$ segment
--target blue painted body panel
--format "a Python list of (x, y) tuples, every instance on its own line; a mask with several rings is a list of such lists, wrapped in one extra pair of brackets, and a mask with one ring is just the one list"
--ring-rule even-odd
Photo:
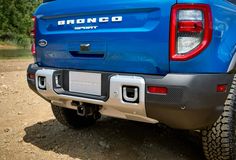
[[(57, 0), (52, 2), (42, 4), (36, 11), (37, 21), (37, 31), (36, 42), (42, 39), (48, 40), (48, 45), (45, 47), (36, 46), (38, 65), (45, 67), (52, 67), (70, 69), (119, 72), (135, 73), (164, 75), (170, 72), (175, 73), (222, 73), (226, 72), (235, 51), (236, 41), (235, 34), (236, 36), (236, 6), (224, 0), (178, 0), (178, 3), (204, 3), (210, 5), (213, 13), (213, 38), (208, 48), (196, 57), (187, 61), (178, 62), (169, 60), (169, 32), (171, 7), (176, 4), (176, 0), (161, 1), (151, 0), (125, 0), (121, 1), (115, 0), (111, 1), (99, 0), (82, 0), (78, 1), (74, 0)], [(77, 26), (91, 26), (90, 24), (76, 25), (77, 24), (64, 27), (57, 26), (57, 21), (84, 18), (95, 18), (104, 17), (123, 16), (123, 21), (119, 23), (101, 23), (95, 24), (99, 27), (95, 30), (73, 30)], [(91, 43), (91, 52), (85, 57), (77, 57), (72, 55), (69, 51), (80, 51), (80, 44)], [(98, 57), (88, 56), (96, 53), (103, 54), (105, 57)]]

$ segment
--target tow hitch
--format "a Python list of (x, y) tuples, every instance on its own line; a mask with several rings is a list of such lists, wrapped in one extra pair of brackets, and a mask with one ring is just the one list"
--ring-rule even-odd
[(83, 103), (79, 102), (74, 102), (73, 100), (72, 104), (73, 106), (77, 106), (77, 115), (84, 117), (89, 117), (93, 116), (94, 119), (98, 119), (102, 116), (101, 115), (99, 112), (99, 106), (94, 104)]

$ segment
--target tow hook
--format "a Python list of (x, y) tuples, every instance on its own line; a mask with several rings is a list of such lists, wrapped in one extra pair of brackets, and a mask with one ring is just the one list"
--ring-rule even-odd
[(42, 90), (46, 90), (46, 77), (40, 76), (38, 78), (38, 88)]
[(99, 111), (99, 106), (94, 104), (83, 103), (77, 102), (72, 102), (72, 105), (77, 106), (77, 115), (84, 117), (94, 117), (92, 118), (97, 119), (101, 118), (101, 115)]
[(122, 91), (123, 102), (124, 101), (130, 103), (139, 103), (139, 89), (138, 87), (128, 86), (123, 86)]

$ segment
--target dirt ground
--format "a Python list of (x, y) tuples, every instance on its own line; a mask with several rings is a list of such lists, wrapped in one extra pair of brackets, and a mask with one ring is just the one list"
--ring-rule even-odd
[(6, 44), (0, 44), (0, 49), (19, 49), (20, 47), (14, 45)]
[(49, 104), (34, 93), (28, 88), (26, 80), (26, 70), (27, 66), (33, 60), (0, 60), (0, 160), (52, 160), (57, 159), (70, 160), (74, 159), (89, 160), (111, 160), (115, 159), (122, 160), (204, 160), (200, 141), (196, 136), (188, 132), (171, 129), (162, 125), (155, 125), (135, 122), (104, 117), (93, 126), (85, 129), (77, 130), (68, 129), (57, 122), (52, 113)]

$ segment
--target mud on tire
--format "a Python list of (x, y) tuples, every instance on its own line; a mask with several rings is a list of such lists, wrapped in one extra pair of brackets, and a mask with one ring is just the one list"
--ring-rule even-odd
[(94, 124), (96, 121), (92, 116), (90, 117), (84, 117), (77, 115), (77, 111), (75, 110), (65, 108), (52, 105), (51, 106), (52, 110), (55, 117), (60, 123), (70, 128), (76, 129), (86, 127)]
[(202, 137), (203, 149), (207, 160), (236, 160), (236, 154), (235, 156), (236, 146), (236, 115), (236, 109), (235, 111), (236, 105), (236, 78), (234, 78), (233, 83), (230, 89), (230, 92), (225, 103), (224, 110), (223, 114), (222, 114), (212, 127), (210, 127), (204, 130), (202, 130)]

